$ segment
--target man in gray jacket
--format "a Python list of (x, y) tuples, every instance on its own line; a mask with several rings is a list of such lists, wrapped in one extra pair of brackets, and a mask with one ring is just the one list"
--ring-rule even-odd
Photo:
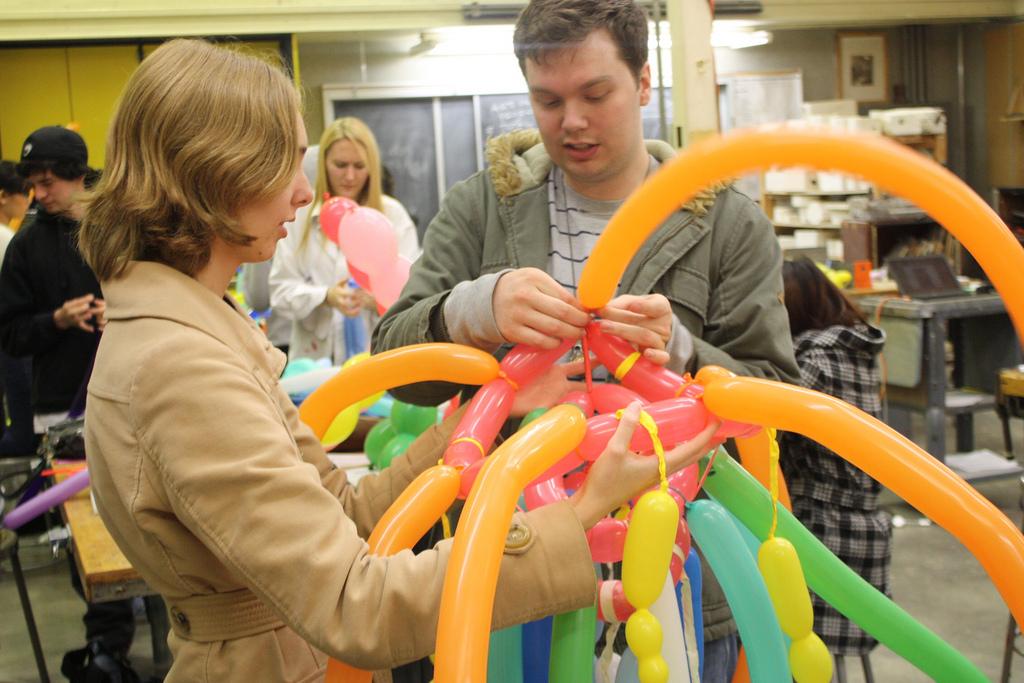
[[(518, 342), (551, 349), (563, 339), (579, 339), (591, 316), (574, 297), (583, 264), (612, 213), (674, 152), (665, 142), (643, 140), (641, 110), (651, 97), (646, 15), (632, 0), (533, 0), (520, 16), (515, 31), (515, 50), (525, 77), (539, 131), (518, 131), (490, 142), (487, 169), (452, 188), (425, 234), (423, 251), (402, 294), (376, 327), (371, 348), (376, 352), (424, 341), (451, 341), (490, 350)], [(726, 185), (709, 188), (672, 215), (644, 243), (619, 283), (618, 296), (598, 312), (604, 330), (629, 340), (651, 360), (681, 373), (714, 364), (741, 374), (794, 382), (799, 379), (782, 299), (781, 255), (770, 223), (751, 200)], [(716, 581), (705, 581), (705, 681), (730, 681), (736, 654), (735, 625)], [(425, 404), (441, 403), (459, 389), (447, 383), (409, 385), (395, 392), (400, 399)], [(546, 391), (536, 401), (554, 400), (570, 385), (564, 373), (545, 382)]]

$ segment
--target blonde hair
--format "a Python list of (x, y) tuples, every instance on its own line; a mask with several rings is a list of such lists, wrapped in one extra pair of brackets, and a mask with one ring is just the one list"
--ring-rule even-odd
[(383, 196), (381, 178), (382, 174), (379, 148), (374, 135), (368, 126), (360, 119), (353, 117), (342, 117), (331, 123), (320, 137), (314, 198), (307, 214), (300, 245), (304, 246), (308, 241), (311, 230), (314, 209), (323, 203), (325, 194), (329, 194), (327, 166), (327, 155), (331, 146), (341, 140), (347, 140), (353, 143), (364, 153), (368, 172), (367, 180), (356, 201), (360, 204), (383, 212)]
[(208, 262), (214, 235), (232, 244), (249, 244), (254, 238), (244, 233), (234, 216), (241, 206), (266, 199), (281, 191), (293, 179), (299, 147), (297, 124), (301, 109), (300, 95), (283, 71), (260, 58), (200, 40), (175, 39), (164, 44), (141, 63), (122, 92), (108, 134), (105, 173), (89, 198), (79, 237), (82, 254), (101, 281), (120, 277), (131, 260), (157, 261), (192, 276)]

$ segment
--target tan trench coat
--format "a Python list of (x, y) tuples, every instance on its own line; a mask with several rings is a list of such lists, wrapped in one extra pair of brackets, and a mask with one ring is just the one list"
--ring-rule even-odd
[[(385, 669), (429, 654), (434, 648), (440, 598), (450, 541), (415, 556), (409, 550), (388, 558), (371, 557), (363, 540), (402, 488), (440, 456), (452, 423), (430, 430), (384, 473), (350, 485), (342, 471), (335, 469), (277, 382), (285, 360), (242, 312), (189, 277), (159, 263), (133, 263), (124, 277), (103, 284), (108, 320), (89, 387), (86, 434), (89, 467), (100, 514), (124, 554), (168, 604), (173, 631), (169, 638), (174, 660), (167, 682), (316, 681), (323, 677), (327, 653), (366, 669)], [(593, 604), (596, 583), (582, 526), (567, 504), (558, 504), (517, 518), (518, 533), (510, 535), (502, 563), (493, 623), (498, 627)]]

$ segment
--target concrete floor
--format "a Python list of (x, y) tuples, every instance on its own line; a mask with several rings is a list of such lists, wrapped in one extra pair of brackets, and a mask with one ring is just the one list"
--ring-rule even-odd
[[(894, 529), (893, 595), (899, 605), (970, 659), (992, 680), (999, 680), (1008, 610), (978, 562), (948, 533), (934, 525), (920, 526), (921, 515), (888, 492), (883, 497), (885, 508), (907, 520), (907, 525)], [(64, 680), (58, 669), (63, 652), (83, 645), (82, 603), (69, 584), (66, 560), (54, 560), (47, 545), (28, 545), (22, 549), (22, 562), (29, 570), (27, 580), (51, 676), (54, 681)], [(0, 632), (0, 683), (27, 683), (38, 679), (14, 584), (8, 565), (0, 567)], [(930, 680), (883, 646), (870, 656), (876, 681), (906, 683)], [(1021, 488), (1017, 477), (980, 483), (975, 487), (1019, 525)], [(999, 423), (994, 414), (981, 414), (976, 417), (976, 447), (1004, 451)], [(143, 676), (152, 673), (148, 623), (140, 619), (131, 658)], [(847, 660), (848, 682), (864, 681), (858, 661)], [(1014, 657), (1012, 681), (1024, 682), (1024, 657)], [(1012, 423), (1019, 453), (1024, 453), (1024, 433), (1021, 420)], [(920, 443), (920, 421), (914, 420), (915, 435)]]

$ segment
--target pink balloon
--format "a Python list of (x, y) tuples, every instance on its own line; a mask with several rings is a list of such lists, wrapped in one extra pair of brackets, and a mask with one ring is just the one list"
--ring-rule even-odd
[(501, 426), (508, 417), (514, 398), (514, 392), (510, 384), (503, 379), (499, 378), (490, 381), (482, 387), (474, 397), (452, 434), (450, 443), (443, 456), (445, 464), (458, 468), (465, 468), (484, 457), (484, 453), (489, 451)]
[(409, 277), (411, 263), (405, 256), (399, 256), (389, 265), (380, 267), (375, 270), (369, 271), (370, 283), (370, 290), (377, 301), (379, 306), (385, 310), (394, 304), (399, 297)]
[(352, 278), (360, 288), (370, 291), (370, 280), (368, 275), (350, 263), (347, 263), (347, 267)]
[[(380, 211), (364, 206), (358, 207), (342, 215), (337, 232), (337, 242), (347, 261), (368, 275), (372, 286), (378, 287), (377, 281), (391, 269), (398, 258), (397, 236), (392, 225)], [(375, 290), (373, 294), (379, 298), (379, 293)]]
[(595, 410), (600, 414), (613, 413), (628, 406), (632, 401), (639, 401), (643, 404), (650, 403), (637, 393), (619, 384), (602, 383), (595, 384), (591, 392), (591, 396)]
[(573, 340), (564, 340), (560, 345), (553, 349), (547, 350), (520, 344), (511, 349), (502, 360), (500, 366), (510, 379), (521, 387), (524, 387), (546, 371), (571, 348), (574, 342)]
[(339, 226), (342, 219), (345, 215), (359, 208), (358, 204), (354, 201), (345, 197), (338, 196), (327, 198), (321, 208), (319, 221), (321, 229), (325, 236), (333, 242), (339, 245)]
[(625, 539), (628, 529), (628, 523), (624, 520), (615, 519), (609, 517), (601, 520), (591, 529), (586, 533), (593, 560), (601, 563), (622, 561)]
[(590, 395), (586, 392), (582, 391), (569, 391), (558, 400), (558, 404), (573, 404), (579, 407), (587, 418), (592, 417), (595, 413), (593, 402)]

